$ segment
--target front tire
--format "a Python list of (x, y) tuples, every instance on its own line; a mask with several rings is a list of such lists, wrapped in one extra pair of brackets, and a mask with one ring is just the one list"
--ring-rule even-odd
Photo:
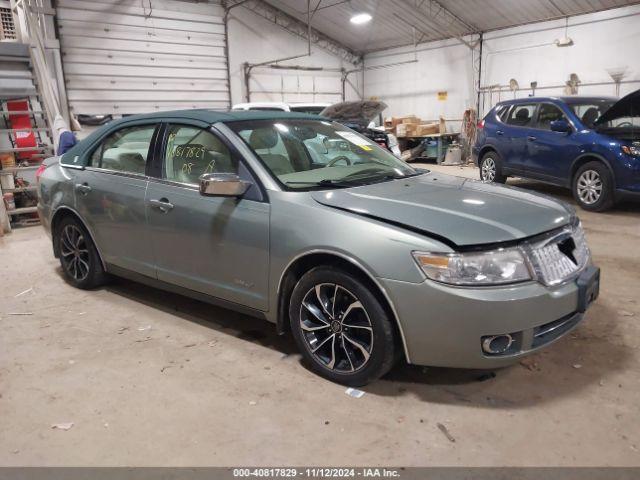
[(292, 291), (289, 312), (292, 333), (300, 351), (310, 369), (321, 376), (335, 382), (354, 387), (365, 385), (387, 373), (393, 366), (395, 355), (394, 329), (388, 314), (367, 286), (357, 278), (341, 270), (331, 267), (317, 267), (304, 274)]
[(585, 164), (578, 169), (575, 174), (572, 183), (572, 189), (574, 198), (581, 208), (590, 211), (602, 212), (612, 207), (614, 203), (614, 196), (613, 179), (607, 167), (600, 162), (593, 161)]
[(480, 173), (480, 179), (485, 182), (491, 182), (504, 184), (508, 177), (502, 174), (502, 162), (500, 156), (494, 151), (489, 151), (483, 155), (479, 163)]
[(106, 280), (106, 275), (96, 248), (90, 236), (82, 224), (75, 218), (69, 216), (62, 219), (56, 230), (56, 238), (61, 266), (68, 282), (77, 288), (84, 289), (91, 289), (103, 285)]

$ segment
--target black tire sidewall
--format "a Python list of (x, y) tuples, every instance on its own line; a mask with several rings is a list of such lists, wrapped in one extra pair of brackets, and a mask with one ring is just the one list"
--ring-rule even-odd
[[(388, 314), (370, 290), (357, 278), (341, 270), (331, 267), (317, 267), (304, 274), (295, 286), (291, 296), (289, 308), (289, 314), (292, 334), (307, 366), (313, 371), (323, 377), (335, 382), (350, 386), (361, 386), (381, 377), (389, 371), (393, 365), (395, 357), (394, 329)], [(364, 368), (353, 373), (341, 373), (333, 371), (324, 366), (314, 358), (310, 351), (299, 324), (299, 314), (302, 301), (309, 290), (319, 283), (334, 283), (344, 287), (353, 293), (363, 305), (367, 312), (372, 325), (374, 338), (371, 356)]]
[[(581, 208), (585, 210), (598, 212), (606, 210), (613, 206), (614, 202), (614, 195), (613, 180), (608, 168), (600, 162), (593, 161), (585, 164), (578, 168), (572, 180), (572, 191), (574, 199)], [(577, 191), (577, 185), (579, 177), (587, 170), (592, 170), (597, 172), (603, 184), (602, 193), (598, 201), (590, 205), (583, 203), (580, 198)]]
[(485, 181), (482, 177), (482, 166), (486, 159), (490, 158), (493, 159), (496, 167), (496, 172), (495, 177), (492, 183), (505, 183), (507, 178), (502, 172), (502, 162), (501, 158), (497, 152), (493, 151), (489, 151), (482, 156), (479, 165), (479, 173), (481, 181)]
[[(105, 279), (105, 274), (100, 257), (90, 235), (81, 223), (73, 217), (69, 216), (61, 220), (56, 229), (56, 233), (58, 245), (59, 258), (65, 277), (66, 281), (76, 288), (85, 289), (92, 289), (104, 283)], [(61, 252), (61, 239), (62, 233), (67, 225), (73, 225), (82, 232), (85, 244), (87, 248), (89, 256), (89, 273), (83, 280), (79, 281), (69, 274), (66, 268)]]

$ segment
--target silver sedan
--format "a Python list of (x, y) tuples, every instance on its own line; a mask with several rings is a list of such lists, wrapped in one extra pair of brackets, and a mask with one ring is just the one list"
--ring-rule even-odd
[(309, 368), (328, 379), (354, 386), (365, 384), (387, 373), (400, 357), (413, 364), (454, 367), (493, 368), (507, 365), (557, 340), (576, 326), (599, 291), (599, 269), (593, 266), (580, 224), (572, 208), (545, 196), (413, 168), (358, 133), (320, 117), (291, 113), (193, 110), (128, 117), (106, 124), (61, 157), (49, 158), (39, 173), (39, 213), (69, 282), (79, 288), (97, 288), (113, 275), (126, 277), (273, 321), (280, 333), (291, 332)]

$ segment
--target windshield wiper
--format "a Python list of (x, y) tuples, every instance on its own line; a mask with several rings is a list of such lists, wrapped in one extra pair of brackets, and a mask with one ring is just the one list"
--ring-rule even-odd
[(321, 186), (330, 186), (344, 188), (353, 186), (359, 184), (359, 182), (339, 180), (329, 179), (324, 179), (319, 181), (285, 181), (284, 183), (288, 185), (298, 185)]

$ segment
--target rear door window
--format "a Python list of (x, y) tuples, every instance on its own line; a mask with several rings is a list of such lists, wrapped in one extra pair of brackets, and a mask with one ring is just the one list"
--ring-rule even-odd
[(149, 125), (141, 125), (123, 128), (116, 131), (106, 137), (96, 149), (91, 156), (90, 161), (91, 166), (104, 169), (144, 175), (154, 132), (156, 128), (155, 124)]
[(533, 121), (536, 108), (536, 104), (523, 104), (513, 106), (508, 115), (506, 123), (516, 126), (524, 127), (528, 127), (533, 126), (534, 121)]

